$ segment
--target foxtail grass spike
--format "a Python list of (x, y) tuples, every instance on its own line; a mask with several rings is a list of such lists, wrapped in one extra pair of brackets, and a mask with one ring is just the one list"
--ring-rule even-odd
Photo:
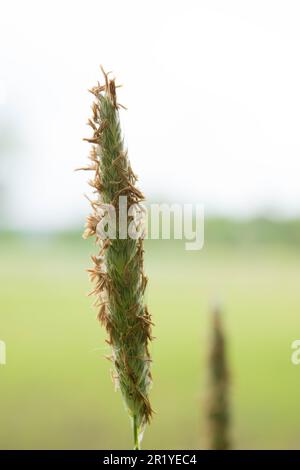
[(230, 421), (229, 398), (229, 377), (227, 365), (226, 344), (222, 321), (222, 314), (219, 307), (215, 306), (212, 313), (212, 334), (209, 358), (209, 364), (208, 409), (207, 411), (208, 425), (209, 447), (213, 450), (226, 450), (230, 448), (229, 429)]
[[(117, 100), (115, 80), (101, 68), (104, 76), (104, 83), (96, 86), (89, 91), (96, 97), (92, 107), (92, 117), (88, 122), (93, 132), (92, 138), (84, 139), (92, 144), (90, 155), (90, 164), (82, 169), (92, 171), (94, 176), (89, 183), (94, 188), (95, 198), (91, 200), (92, 214), (88, 216), (83, 238), (94, 236), (99, 250), (96, 256), (92, 256), (93, 266), (89, 271), (91, 280), (96, 284), (92, 292), (96, 298), (95, 304), (98, 310), (98, 318), (101, 324), (106, 327), (108, 335), (107, 341), (112, 351), (110, 358), (113, 365), (112, 377), (115, 385), (120, 389), (127, 409), (132, 420), (134, 443), (135, 450), (139, 448), (145, 426), (151, 420), (152, 410), (149, 399), (149, 392), (152, 381), (150, 368), (151, 362), (148, 346), (151, 339), (151, 317), (145, 304), (144, 297), (147, 280), (143, 268), (143, 238), (125, 238), (119, 231), (120, 207), (120, 196), (126, 196), (128, 209), (132, 204), (139, 204), (145, 198), (135, 185), (137, 179), (131, 168), (123, 140), (119, 116), (120, 105)], [(116, 232), (114, 237), (104, 239), (100, 237), (97, 230), (109, 203), (115, 209), (116, 219)], [(128, 216), (127, 229), (135, 216)]]

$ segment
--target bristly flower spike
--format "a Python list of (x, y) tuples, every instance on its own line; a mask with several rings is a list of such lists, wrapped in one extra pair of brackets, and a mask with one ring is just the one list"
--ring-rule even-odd
[[(94, 171), (94, 177), (89, 182), (96, 196), (95, 200), (90, 201), (93, 212), (88, 216), (83, 238), (94, 236), (99, 250), (98, 256), (92, 256), (93, 268), (89, 269), (90, 278), (95, 283), (92, 293), (96, 298), (95, 304), (98, 310), (98, 319), (108, 332), (108, 343), (112, 349), (111, 361), (114, 367), (112, 374), (113, 381), (120, 389), (127, 409), (132, 420), (135, 449), (139, 449), (145, 425), (150, 422), (153, 413), (149, 399), (149, 392), (152, 381), (150, 368), (151, 362), (148, 346), (152, 338), (151, 331), (152, 324), (150, 315), (143, 299), (147, 282), (143, 267), (143, 238), (122, 238), (119, 232), (119, 196), (126, 196), (128, 207), (134, 204), (138, 204), (144, 199), (143, 194), (135, 187), (136, 177), (132, 171), (124, 144), (120, 125), (119, 112), (120, 105), (117, 101), (115, 81), (101, 68), (104, 78), (104, 84), (95, 86), (89, 91), (96, 97), (92, 107), (92, 117), (88, 122), (93, 132), (92, 137), (84, 139), (93, 145), (89, 157), (90, 164), (80, 169)], [(97, 227), (103, 215), (102, 207), (108, 204), (114, 206), (116, 217), (116, 236), (111, 239), (102, 239), (98, 236)], [(128, 227), (134, 217), (128, 217)]]
[(212, 334), (209, 357), (208, 377), (209, 381), (208, 388), (208, 406), (207, 413), (208, 425), (209, 447), (213, 450), (226, 450), (230, 448), (229, 428), (230, 424), (229, 391), (229, 377), (227, 361), (226, 341), (223, 326), (223, 317), (219, 306), (215, 305), (212, 312)]

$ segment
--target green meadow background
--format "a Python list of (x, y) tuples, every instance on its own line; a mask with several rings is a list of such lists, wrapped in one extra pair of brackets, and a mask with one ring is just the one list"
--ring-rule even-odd
[[(231, 375), (232, 441), (235, 449), (300, 448), (300, 367), (291, 364), (291, 342), (300, 338), (300, 221), (271, 222), (263, 219), (246, 222), (212, 219), (206, 222), (206, 239), (203, 251), (186, 252), (182, 241), (146, 241), (146, 270), (149, 277), (147, 301), (155, 323), (155, 340), (152, 347), (154, 381), (152, 399), (156, 414), (152, 424), (145, 432), (143, 447), (149, 449), (183, 449), (207, 447), (205, 413), (206, 391), (206, 361), (209, 342), (211, 305), (217, 300), (223, 307)], [(95, 252), (94, 242), (82, 240), (79, 232), (60, 234), (2, 234), (0, 241), (0, 338), (7, 344), (7, 364), (0, 367), (0, 449), (123, 449), (132, 447), (130, 424), (118, 391), (114, 392), (110, 374), (111, 364), (103, 357), (109, 353), (104, 332), (96, 321), (91, 299), (86, 296), (91, 287), (85, 270), (90, 264), (89, 256)]]

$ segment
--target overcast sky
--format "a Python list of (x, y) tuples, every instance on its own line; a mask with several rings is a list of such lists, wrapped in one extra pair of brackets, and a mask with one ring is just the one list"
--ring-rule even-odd
[(277, 1), (152, 0), (92, 1), (10, 1), (1, 1), (0, 30), (0, 123), (13, 128), (19, 146), (7, 147), (0, 160), (2, 180), (6, 187), (6, 202), (15, 225), (28, 228), (62, 227), (82, 221), (89, 207), (82, 194), (88, 191), (87, 176), (74, 173), (73, 169), (85, 163), (89, 145), (81, 140), (90, 133), (85, 124), (89, 116), (92, 97), (86, 90), (100, 78), (99, 64), (114, 72), (122, 85), (119, 101), (129, 108), (121, 113), (132, 166), (139, 177), (139, 185), (149, 198), (163, 201), (204, 203), (206, 211), (243, 216), (269, 211), (286, 215), (300, 215), (300, 140), (300, 2), (287, 0)]

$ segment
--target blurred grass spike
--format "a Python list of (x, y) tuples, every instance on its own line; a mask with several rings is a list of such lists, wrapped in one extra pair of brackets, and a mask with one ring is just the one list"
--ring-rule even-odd
[(230, 424), (229, 394), (229, 378), (227, 362), (226, 345), (226, 341), (223, 326), (223, 315), (220, 307), (217, 303), (212, 309), (212, 334), (209, 354), (208, 375), (209, 382), (208, 387), (208, 406), (207, 413), (208, 427), (209, 447), (213, 450), (226, 450), (230, 448), (229, 428)]
[[(96, 284), (92, 292), (96, 297), (95, 305), (98, 310), (98, 319), (108, 332), (108, 343), (112, 349), (112, 355), (108, 358), (112, 361), (114, 368), (112, 375), (114, 383), (121, 391), (127, 409), (132, 420), (134, 443), (134, 448), (139, 450), (145, 426), (151, 419), (153, 413), (149, 399), (149, 392), (152, 382), (150, 367), (151, 361), (148, 346), (152, 338), (151, 333), (152, 324), (150, 315), (144, 301), (144, 294), (147, 282), (143, 267), (143, 238), (133, 239), (128, 237), (124, 239), (119, 230), (119, 195), (126, 196), (128, 207), (144, 199), (142, 193), (135, 187), (136, 177), (132, 171), (124, 144), (120, 125), (119, 112), (120, 105), (117, 100), (115, 81), (101, 68), (104, 78), (104, 85), (99, 83), (89, 91), (94, 95), (95, 99), (92, 108), (92, 117), (88, 122), (93, 132), (92, 138), (85, 139), (92, 144), (90, 155), (91, 164), (81, 169), (94, 171), (94, 178), (88, 182), (94, 188), (95, 200), (90, 201), (93, 213), (88, 216), (83, 238), (95, 236), (99, 251), (97, 256), (92, 256), (93, 266), (89, 271), (91, 280)], [(114, 207), (116, 216), (116, 237), (104, 239), (96, 231), (101, 219), (101, 209), (108, 204)], [(127, 230), (133, 218), (128, 217)]]

